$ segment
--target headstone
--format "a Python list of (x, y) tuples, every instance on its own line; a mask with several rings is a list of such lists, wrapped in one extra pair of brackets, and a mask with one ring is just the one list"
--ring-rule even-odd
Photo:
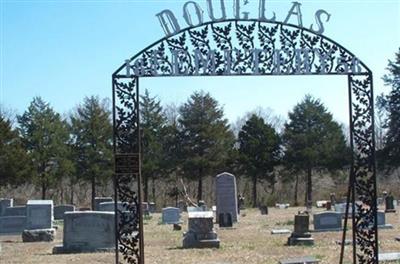
[(21, 234), (26, 228), (26, 222), (27, 220), (26, 216), (4, 216), (0, 217), (0, 234)]
[(183, 248), (219, 248), (220, 242), (216, 233), (213, 228), (213, 214), (210, 210), (205, 212), (193, 212), (189, 213), (188, 218), (188, 231), (184, 235), (183, 244)]
[(67, 212), (71, 211), (75, 211), (75, 206), (73, 205), (57, 205), (59, 206), (54, 206), (54, 219), (57, 220), (62, 220), (64, 216), (64, 213)]
[(314, 231), (318, 232), (331, 231), (338, 231), (342, 230), (342, 214), (337, 212), (321, 212), (323, 213), (318, 213), (313, 215), (314, 221)]
[(330, 201), (332, 206), (334, 206), (336, 203), (336, 194), (335, 193), (331, 193), (330, 196)]
[(13, 207), (13, 199), (7, 199), (4, 198), (0, 199), (0, 217), (3, 216), (7, 207)]
[(309, 231), (309, 215), (306, 213), (300, 213), (296, 215), (295, 216), (294, 227), (294, 231), (288, 239), (288, 244), (289, 246), (296, 245), (314, 245), (314, 240), (311, 236), (311, 234)]
[(49, 229), (53, 228), (53, 222), (54, 218), (53, 213), (53, 200), (29, 200), (27, 203), (27, 230), (40, 229)]
[(9, 207), (5, 208), (5, 210), (3, 214), (3, 216), (26, 216), (26, 206), (16, 206), (12, 207)]
[(146, 202), (142, 202), (142, 209), (143, 215), (148, 216), (149, 216), (150, 213), (149, 208), (149, 204)]
[(208, 211), (207, 206), (205, 202), (206, 201), (200, 200), (198, 203), (198, 207), (201, 208), (202, 211)]
[(265, 205), (261, 206), (260, 205), (260, 209), (259, 207), (261, 214), (262, 215), (268, 215), (268, 207)]
[(385, 212), (388, 213), (392, 213), (396, 212), (394, 205), (394, 199), (392, 195), (387, 195), (385, 201), (385, 209), (386, 207)]
[(180, 218), (180, 212), (179, 208), (172, 207), (162, 208), (162, 223), (165, 224), (177, 224), (181, 223)]
[(383, 229), (392, 229), (393, 227), (394, 226), (390, 224), (386, 224), (385, 213), (384, 211), (378, 211), (377, 214), (377, 222), (378, 228)]
[(111, 197), (95, 197), (94, 208), (95, 211), (101, 211), (99, 206), (101, 203), (108, 202), (113, 202), (113, 198)]
[(193, 212), (198, 212), (203, 210), (198, 207), (192, 207), (190, 206), (188, 207), (187, 208), (188, 213)]
[(155, 213), (156, 211), (156, 204), (154, 202), (150, 202), (149, 205), (149, 212), (151, 213)]
[[(115, 210), (115, 202), (113, 201), (111, 202), (103, 202), (98, 205), (98, 211), (110, 212), (114, 212)], [(127, 211), (127, 207), (126, 203), (122, 202), (117, 202), (117, 206), (118, 210), (124, 212), (122, 211)]]
[(181, 200), (179, 200), (177, 204), (177, 206), (180, 210), (182, 212), (187, 211), (187, 206), (185, 202)]
[(239, 194), (238, 199), (238, 201), (239, 205), (238, 205), (240, 210), (244, 210), (245, 208), (245, 199), (243, 195), (241, 194)]
[(217, 215), (224, 213), (229, 213), (232, 215), (232, 219), (233, 223), (238, 222), (238, 210), (237, 191), (236, 180), (234, 175), (225, 172), (216, 176), (216, 197)]
[(318, 264), (319, 262), (316, 258), (312, 257), (301, 257), (297, 258), (295, 258), (284, 260), (282, 260), (278, 263), (283, 264)]
[(231, 227), (233, 226), (232, 215), (229, 213), (220, 213), (218, 217), (219, 228), (220, 227)]
[[(338, 212), (342, 214), (342, 217), (345, 217), (346, 209), (346, 203), (336, 203), (334, 207), (336, 212)], [(348, 217), (351, 218), (352, 216), (352, 203), (349, 204)], [(355, 207), (356, 209), (356, 213), (357, 211), (357, 206)]]
[(326, 205), (326, 209), (327, 211), (331, 211), (332, 209), (332, 205), (330, 201), (327, 201)]
[(114, 213), (112, 212), (88, 211), (90, 212), (66, 212), (64, 216), (64, 226), (63, 245), (53, 248), (53, 253), (74, 253), (85, 252), (108, 251), (112, 251), (115, 247), (115, 234)]

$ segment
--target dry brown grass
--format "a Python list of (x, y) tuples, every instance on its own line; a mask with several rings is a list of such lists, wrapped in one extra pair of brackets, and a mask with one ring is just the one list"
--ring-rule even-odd
[[(216, 226), (216, 230), (221, 241), (221, 249), (182, 249), (182, 232), (172, 231), (172, 227), (168, 225), (159, 225), (160, 214), (155, 214), (151, 220), (145, 221), (145, 260), (147, 264), (195, 264), (199, 263), (206, 264), (261, 264), (277, 263), (282, 259), (297, 256), (315, 256), (324, 264), (338, 263), (340, 248), (335, 242), (341, 238), (341, 232), (312, 233), (315, 240), (315, 246), (301, 246), (291, 247), (285, 246), (288, 235), (271, 235), (271, 229), (284, 228), (293, 229), (289, 222), (293, 220), (293, 215), (303, 208), (290, 208), (286, 210), (282, 210), (271, 208), (268, 216), (261, 216), (258, 210), (249, 209), (242, 212), (246, 214), (232, 230), (220, 229)], [(20, 236), (0, 236), (2, 247), (0, 255), (0, 264), (28, 263), (37, 264), (53, 264), (114, 263), (114, 255), (110, 253), (55, 255), (50, 254), (53, 246), (62, 243), (62, 230), (59, 229), (55, 243), (22, 243)], [(400, 251), (400, 243), (393, 239), (400, 234), (399, 213), (386, 215), (387, 223), (393, 224), (395, 228), (390, 230), (379, 230), (381, 252), (387, 252)], [(346, 263), (350, 263), (351, 247), (346, 246)], [(182, 218), (186, 222), (186, 213)], [(184, 223), (183, 230), (188, 229)], [(347, 237), (351, 239), (351, 232)]]

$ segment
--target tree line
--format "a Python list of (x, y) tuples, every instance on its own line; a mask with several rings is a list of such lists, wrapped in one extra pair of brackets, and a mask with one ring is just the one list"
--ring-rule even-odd
[[(262, 200), (257, 194), (257, 185), (261, 182), (267, 185), (272, 194), (277, 180), (277, 169), (286, 171), (283, 181), (294, 183), (293, 200), (298, 205), (299, 174), (306, 175), (306, 189), (304, 201), (309, 207), (312, 202), (312, 174), (317, 170), (334, 171), (347, 169), (350, 163), (351, 151), (340, 124), (334, 120), (332, 115), (320, 100), (307, 95), (290, 111), (287, 120), (279, 130), (271, 119), (256, 112), (248, 113), (236, 132), (224, 116), (223, 109), (211, 95), (202, 91), (194, 92), (183, 105), (163, 107), (160, 101), (146, 90), (140, 97), (141, 130), (142, 142), (142, 174), (145, 201), (155, 200), (157, 193), (154, 182), (175, 182), (174, 187), (170, 191), (170, 196), (177, 199), (184, 192), (179, 186), (179, 179), (184, 179), (197, 182), (196, 200), (203, 200), (203, 181), (205, 177), (228, 171), (248, 179), (252, 186), (251, 202), (254, 207)], [(25, 113), (17, 116), (17, 122), (13, 123), (4, 111), (0, 111), (0, 186), (16, 186), (29, 182), (40, 188), (42, 199), (46, 199), (49, 189), (56, 188), (59, 181), (67, 181), (70, 188), (71, 203), (74, 203), (73, 186), (85, 182), (91, 185), (92, 206), (96, 195), (96, 186), (107, 184), (113, 176), (112, 127), (110, 105), (108, 101), (95, 96), (88, 97), (68, 115), (64, 118), (40, 97), (34, 97)], [(377, 153), (379, 165), (389, 171), (400, 167), (400, 49), (394, 61), (389, 61), (388, 74), (384, 76), (385, 83), (392, 88), (388, 96), (380, 95), (377, 99), (377, 106), (384, 118), (381, 126), (385, 131), (382, 144)], [(148, 190), (151, 182), (152, 190)]]

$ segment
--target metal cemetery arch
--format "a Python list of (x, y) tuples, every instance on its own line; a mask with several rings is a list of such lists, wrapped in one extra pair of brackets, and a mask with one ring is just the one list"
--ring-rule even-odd
[(159, 40), (136, 55), (119, 68), (112, 76), (115, 168), (115, 201), (127, 202), (130, 215), (116, 211), (116, 234), (116, 262), (121, 263), (144, 263), (143, 224), (142, 220), (141, 195), (139, 116), (139, 79), (143, 77), (256, 75), (343, 75), (348, 77), (351, 147), (353, 151), (349, 187), (348, 203), (351, 196), (353, 208), (353, 263), (378, 264), (378, 248), (375, 159), (373, 79), (371, 71), (350, 52), (339, 44), (328, 38), (301, 27), (285, 23), (254, 20), (233, 20), (215, 21), (182, 30), (175, 34)]

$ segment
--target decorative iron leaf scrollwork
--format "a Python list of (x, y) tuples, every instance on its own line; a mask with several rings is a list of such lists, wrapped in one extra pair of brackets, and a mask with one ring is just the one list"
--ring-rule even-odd
[[(117, 200), (123, 202), (123, 208), (116, 207), (116, 213), (118, 221), (117, 228), (116, 244), (118, 242), (118, 252), (115, 254), (121, 254), (122, 259), (119, 258), (119, 263), (139, 264), (142, 257), (142, 252), (140, 246), (140, 241), (143, 231), (140, 227), (140, 220), (139, 207), (140, 203), (139, 194), (139, 171), (135, 172), (136, 171), (127, 172), (116, 167), (115, 181), (115, 191)], [(138, 140), (139, 122), (137, 85), (138, 83), (138, 78), (114, 78), (113, 82), (114, 98), (113, 110), (114, 118), (114, 144), (116, 157), (123, 155), (136, 158), (136, 165), (132, 166), (139, 170), (139, 144)], [(132, 159), (128, 160), (128, 164), (121, 164), (124, 166), (131, 167)], [(142, 63), (146, 64), (145, 57)]]
[[(258, 74), (270, 75), (281, 74), (289, 75), (313, 73), (318, 74), (341, 74), (353, 72), (356, 67), (360, 74), (367, 72), (367, 68), (363, 64), (353, 65), (358, 62), (353, 55), (333, 41), (316, 34), (306, 29), (280, 23), (266, 22), (247, 20), (227, 20), (199, 26), (194, 28), (190, 28), (176, 35), (162, 39), (132, 59), (130, 68), (134, 75), (144, 77), (182, 75), (182, 76), (209, 75), (227, 75)], [(205, 58), (212, 53), (215, 57), (215, 71), (209, 66), (206, 71), (196, 69), (196, 56), (199, 51)], [(262, 50), (258, 55), (258, 65), (255, 65), (254, 49)], [(124, 76), (124, 68), (115, 73), (119, 76)], [(307, 62), (307, 68), (303, 65), (299, 65), (299, 59)], [(230, 71), (226, 71), (226, 66), (231, 63)], [(279, 59), (279, 70), (275, 64)]]
[(375, 149), (374, 134), (373, 106), (374, 102), (372, 90), (372, 74), (367, 74), (363, 75), (353, 75), (349, 76), (349, 82), (351, 86), (352, 96), (353, 100), (352, 105), (352, 134), (354, 147), (353, 172), (355, 177), (354, 186), (356, 196), (359, 203), (356, 203), (357, 208), (357, 212), (355, 220), (356, 227), (353, 229), (356, 235), (357, 251), (357, 255), (359, 263), (375, 264), (378, 263), (377, 234), (377, 230), (376, 213), (377, 209), (376, 198), (376, 181), (374, 149)]
[[(114, 73), (114, 83), (115, 147), (117, 153), (139, 153), (138, 121), (139, 115), (137, 108), (138, 100), (137, 89), (138, 79), (142, 77), (175, 76), (254, 75), (348, 75), (352, 101), (351, 110), (351, 131), (353, 150), (353, 165), (355, 205), (353, 231), (355, 235), (356, 258), (355, 263), (377, 264), (378, 247), (377, 249), (376, 196), (375, 145), (374, 137), (372, 75), (369, 69), (350, 52), (329, 38), (314, 33), (307, 29), (281, 23), (252, 20), (227, 20), (209, 23), (181, 31), (175, 35), (159, 40), (131, 59)], [(126, 263), (139, 263), (143, 260), (140, 235), (144, 232), (140, 228), (141, 210), (139, 210), (140, 197), (137, 184), (140, 174), (124, 174), (116, 177), (116, 187), (119, 199), (127, 203), (132, 218), (122, 218), (119, 228), (119, 238), (120, 249)]]

